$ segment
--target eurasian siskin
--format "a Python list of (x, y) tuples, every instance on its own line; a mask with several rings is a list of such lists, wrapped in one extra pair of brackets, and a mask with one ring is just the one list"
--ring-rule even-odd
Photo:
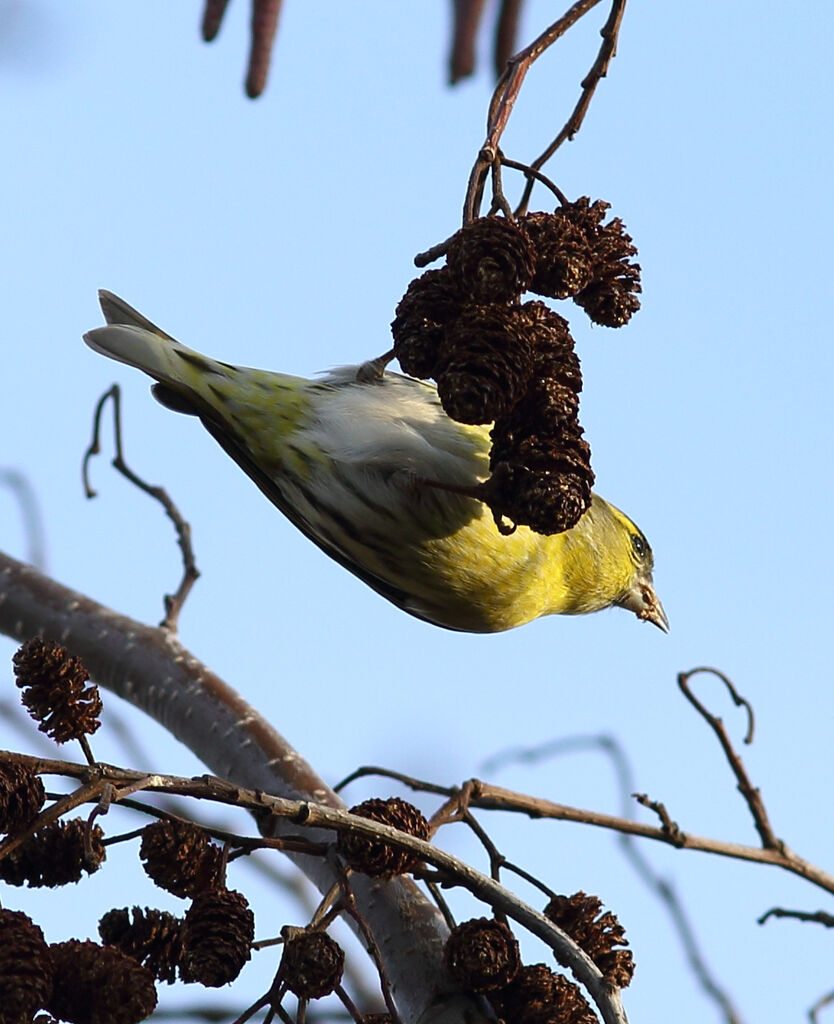
[(452, 630), (489, 633), (514, 628), (545, 614), (579, 614), (619, 605), (666, 631), (669, 623), (652, 584), (653, 554), (643, 534), (628, 517), (597, 495), (575, 528), (547, 537), (520, 526), (511, 536), (500, 533), (484, 503), (464, 493), (489, 476), (489, 427), (456, 423), (443, 412), (434, 385), (390, 372), (375, 377), (354, 367), (340, 368), (316, 380), (239, 367), (209, 359), (175, 341), (115, 295), (103, 290), (99, 297), (107, 324), (84, 335), (93, 350), (146, 372), (157, 381), (152, 390), (163, 406), (198, 416), (209, 432), (287, 518), (321, 549), (387, 599), (414, 616)]

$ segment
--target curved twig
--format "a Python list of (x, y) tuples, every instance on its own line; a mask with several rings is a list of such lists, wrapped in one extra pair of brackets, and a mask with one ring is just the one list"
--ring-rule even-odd
[(163, 600), (166, 614), (159, 627), (176, 634), (179, 614), (193, 586), (200, 574), (197, 568), (192, 544), (190, 524), (186, 521), (164, 488), (148, 484), (132, 471), (127, 464), (123, 453), (121, 407), (121, 393), (119, 384), (115, 384), (100, 397), (94, 412), (92, 439), (84, 454), (82, 464), (82, 478), (86, 496), (91, 499), (98, 495), (89, 482), (89, 465), (91, 458), (101, 452), (99, 439), (103, 409), (108, 399), (112, 400), (114, 424), (114, 441), (116, 454), (111, 463), (113, 467), (134, 485), (160, 503), (174, 526), (182, 556), (183, 573), (179, 586), (173, 595), (165, 594)]
[(706, 667), (700, 667), (687, 672), (679, 673), (677, 679), (679, 687), (688, 700), (714, 731), (720, 743), (731, 769), (736, 777), (738, 788), (745, 800), (765, 849), (782, 850), (783, 844), (773, 831), (760, 792), (751, 782), (741, 758), (736, 752), (721, 719), (711, 714), (708, 710), (694, 695), (688, 681), (695, 675), (701, 673), (712, 674), (721, 680), (728, 690), (735, 704), (745, 708), (748, 718), (748, 728), (743, 742), (752, 743), (754, 728), (753, 710), (749, 702), (738, 693), (728, 677), (717, 669)]

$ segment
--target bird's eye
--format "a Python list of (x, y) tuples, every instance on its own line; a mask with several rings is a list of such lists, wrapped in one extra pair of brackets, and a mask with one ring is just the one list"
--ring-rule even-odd
[(646, 543), (642, 536), (636, 533), (631, 535), (632, 546), (635, 553), (638, 557), (643, 557), (646, 552)]

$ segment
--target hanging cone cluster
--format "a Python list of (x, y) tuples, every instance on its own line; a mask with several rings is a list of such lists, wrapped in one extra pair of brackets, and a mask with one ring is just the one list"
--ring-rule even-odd
[(82, 818), (53, 822), (39, 830), (0, 860), (0, 879), (14, 886), (45, 887), (57, 887), (80, 881), (83, 870), (92, 875), (106, 858), (102, 830), (96, 825), (91, 826)]
[(631, 950), (619, 948), (628, 945), (624, 929), (614, 914), (609, 911), (601, 914), (602, 902), (598, 897), (580, 891), (570, 896), (558, 895), (553, 898), (544, 910), (544, 914), (572, 938), (591, 958), (610, 984), (623, 988), (629, 984), (634, 972), (634, 963)]
[(99, 921), (98, 930), (103, 943), (117, 948), (149, 969), (157, 980), (172, 984), (176, 979), (176, 972), (182, 950), (181, 932), (183, 920), (167, 912), (150, 908), (142, 908), (134, 906), (131, 913), (127, 908), (109, 910)]
[(23, 644), (13, 657), (13, 663), (17, 686), (23, 690), (22, 701), (32, 717), (40, 722), (39, 729), (60, 744), (93, 733), (100, 727), (101, 701), (97, 687), (93, 684), (87, 685), (89, 675), (81, 660), (56, 643), (36, 636)]
[[(358, 832), (340, 831), (337, 841), (337, 849), (352, 869), (372, 877), (389, 878), (412, 870), (419, 859), (409, 851)], [(404, 800), (395, 797), (387, 799), (372, 798), (350, 808), (350, 813), (382, 823), (425, 840), (429, 837), (428, 823), (418, 808)]]
[(489, 999), (497, 1015), (508, 1024), (598, 1024), (597, 1018), (578, 986), (563, 975), (554, 972), (543, 963), (521, 967), (512, 982), (504, 988), (489, 993)]
[(640, 267), (629, 259), (637, 252), (618, 217), (603, 224), (609, 204), (584, 197), (551, 213), (530, 213), (515, 222), (500, 216), (481, 217), (459, 230), (447, 244), (447, 264), (412, 281), (397, 307), (392, 327), (394, 353), (406, 373), (424, 379), (435, 378), (442, 407), (453, 420), (469, 424), (493, 424), (490, 478), (478, 495), (490, 506), (499, 529), (508, 534), (521, 524), (546, 535), (572, 528), (590, 505), (593, 480), (589, 450), (578, 419), (581, 373), (567, 321), (540, 302), (520, 302), (527, 290), (554, 299), (572, 299), (597, 323), (613, 327), (624, 325), (639, 307)]
[(316, 999), (329, 995), (340, 984), (344, 968), (344, 953), (339, 944), (323, 931), (304, 931), (286, 940), (277, 978), (299, 999)]

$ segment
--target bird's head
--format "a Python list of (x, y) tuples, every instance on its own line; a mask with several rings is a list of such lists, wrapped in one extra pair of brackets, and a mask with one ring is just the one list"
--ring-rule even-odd
[(574, 593), (584, 593), (589, 605), (575, 610), (586, 611), (613, 605), (632, 611), (642, 620), (651, 622), (666, 633), (669, 628), (668, 619), (654, 588), (652, 575), (654, 559), (651, 547), (641, 530), (620, 510), (594, 494), (591, 506), (570, 533), (574, 535), (573, 551), (566, 559), (575, 578), (570, 582)]
[(639, 619), (653, 623), (664, 632), (668, 632), (669, 628), (668, 618), (654, 588), (652, 575), (653, 565), (653, 554), (649, 545), (642, 532), (631, 524), (634, 530), (628, 535), (631, 549), (629, 553), (633, 567), (627, 586), (614, 603), (618, 606), (634, 612)]

